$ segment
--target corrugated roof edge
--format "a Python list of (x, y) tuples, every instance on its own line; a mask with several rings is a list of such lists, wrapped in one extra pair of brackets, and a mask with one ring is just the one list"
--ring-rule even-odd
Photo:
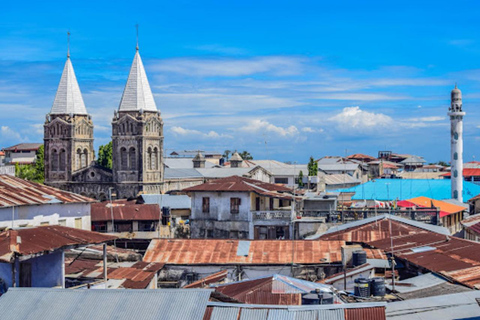
[(275, 305), (253, 304), (238, 304), (234, 303), (214, 302), (210, 301), (206, 306), (215, 307), (228, 307), (241, 308), (266, 309), (264, 308), (273, 309), (287, 309), (293, 311), (303, 311), (325, 309), (356, 309), (363, 308), (384, 307), (388, 306), (386, 302), (363, 303), (341, 304), (319, 305), (304, 305), (300, 306), (284, 305)]
[[(113, 293), (138, 292), (136, 293), (143, 292), (147, 293), (156, 292), (160, 292), (158, 293), (167, 292), (186, 292), (185, 289), (180, 288), (178, 289), (136, 289), (122, 290), (100, 289), (91, 290), (94, 292), (104, 292)], [(7, 289), (10, 291), (21, 291), (25, 292), (26, 291), (57, 292), (63, 291), (64, 292), (84, 292), (84, 290), (76, 290), (55, 288), (35, 287), (12, 287)], [(205, 292), (210, 292), (210, 293), (214, 292), (214, 289), (209, 289), (207, 288), (203, 289), (197, 288), (188, 289), (188, 292), (196, 291)]]
[(451, 235), (448, 229), (444, 227), (431, 225), (425, 223), (407, 219), (388, 214), (384, 214), (376, 217), (372, 217), (338, 226), (332, 227), (324, 233), (311, 236), (306, 238), (306, 240), (315, 240), (320, 238), (324, 235), (357, 227), (373, 222), (378, 220), (389, 219), (403, 223), (433, 232), (445, 235)]

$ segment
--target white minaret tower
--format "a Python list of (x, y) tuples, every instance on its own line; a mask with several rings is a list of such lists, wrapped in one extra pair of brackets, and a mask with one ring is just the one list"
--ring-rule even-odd
[(463, 203), (463, 194), (462, 196), (463, 188), (463, 117), (465, 114), (462, 109), (462, 94), (455, 84), (455, 88), (451, 92), (451, 106), (448, 113), (451, 123), (451, 190), (452, 198), (457, 200)]

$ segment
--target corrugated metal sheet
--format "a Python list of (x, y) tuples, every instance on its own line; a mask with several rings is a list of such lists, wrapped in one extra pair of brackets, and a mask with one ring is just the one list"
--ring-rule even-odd
[(348, 320), (386, 320), (385, 309), (385, 307), (373, 307), (369, 308), (359, 308), (345, 309), (345, 319)]
[(78, 229), (60, 226), (40, 226), (42, 227), (8, 230), (0, 233), (0, 261), (10, 262), (14, 253), (21, 255), (27, 255), (41, 253), (55, 250), (68, 246), (97, 244), (118, 238), (115, 236)]
[[(320, 239), (327, 240), (342, 240), (367, 244), (372, 247), (391, 252), (391, 242), (390, 238), (392, 235), (394, 255), (429, 270), (443, 275), (449, 278), (472, 288), (480, 286), (480, 243), (470, 241), (430, 231), (426, 228), (418, 228), (404, 222), (398, 218), (388, 218), (392, 220), (384, 219), (377, 222), (373, 221), (349, 228), (349, 224), (344, 225), (343, 230), (323, 235)], [(419, 248), (429, 246), (436, 248), (434, 250), (418, 252), (412, 249)]]
[(1, 319), (18, 320), (31, 319), (68, 320), (129, 320), (133, 319), (152, 320), (163, 320), (180, 319), (202, 320), (211, 292), (211, 290), (201, 289), (184, 290), (180, 289), (152, 290), (80, 290), (33, 288), (12, 288), (0, 298)]
[(295, 320), (295, 313), (291, 312), (288, 312), (288, 310), (280, 309), (270, 309), (268, 315), (267, 320)]
[(5, 207), (31, 205), (48, 204), (53, 202), (58, 203), (88, 203), (95, 202), (95, 200), (90, 198), (37, 183), (25, 180), (5, 174), (0, 174), (0, 207)]
[(199, 280), (189, 284), (183, 287), (184, 288), (200, 288), (210, 285), (208, 284), (213, 284), (221, 281), (225, 279), (228, 275), (228, 270), (222, 270)]
[[(291, 189), (278, 185), (264, 182), (234, 175), (228, 177), (209, 181), (209, 182), (196, 186), (184, 189), (184, 191), (190, 192), (207, 191), (214, 191), (237, 192), (248, 191), (260, 193), (264, 193), (266, 191), (273, 191), (290, 192)], [(206, 170), (215, 170), (213, 169), (203, 169)], [(218, 169), (221, 170), (227, 170), (225, 169)]]
[(122, 200), (113, 202), (111, 206), (109, 201), (91, 204), (91, 221), (112, 221), (112, 211), (113, 213), (113, 217), (115, 221), (139, 221), (143, 220), (150, 221), (159, 221), (161, 214), (160, 208), (158, 204), (136, 204), (135, 201), (129, 201)]
[(212, 312), (210, 319), (211, 320), (238, 320), (238, 315), (240, 311), (240, 308), (232, 307), (215, 307)]
[(239, 241), (237, 251), (237, 255), (240, 256), (248, 256), (250, 248), (250, 241)]
[(266, 319), (268, 314), (268, 310), (266, 309), (243, 309), (241, 313), (240, 318), (239, 320), (262, 320)]
[(306, 264), (317, 264), (341, 261), (341, 246), (346, 243), (342, 240), (338, 241), (278, 240), (251, 240), (250, 249), (247, 256), (241, 256), (237, 255), (239, 240), (211, 239), (153, 239), (150, 244), (144, 256), (144, 261), (151, 262), (157, 262), (176, 265), (197, 264), (211, 264), (215, 265), (234, 264), (264, 264), (275, 265), (292, 263), (292, 259), (295, 263)]

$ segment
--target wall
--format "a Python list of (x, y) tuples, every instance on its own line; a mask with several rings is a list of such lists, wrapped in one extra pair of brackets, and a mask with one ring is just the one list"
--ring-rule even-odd
[(0, 228), (12, 227), (12, 211), (15, 211), (14, 216), (14, 227), (25, 227), (38, 226), (47, 224), (54, 225), (60, 225), (76, 228), (76, 218), (82, 218), (81, 228), (85, 230), (91, 230), (90, 215), (90, 203), (72, 203), (70, 204), (47, 204), (0, 208)]
[(35, 162), (36, 156), (36, 151), (29, 151), (24, 153), (20, 151), (21, 152), (8, 152), (7, 150), (6, 157), (6, 161), (14, 163), (18, 162), (21, 163), (31, 163)]

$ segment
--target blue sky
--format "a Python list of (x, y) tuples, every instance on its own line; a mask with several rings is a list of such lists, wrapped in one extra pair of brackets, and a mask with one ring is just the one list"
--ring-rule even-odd
[(478, 1), (313, 1), (121, 1), (111, 2), (89, 1), (27, 1), (17, 4), (10, 2), (3, 4), (0, 16), (0, 147), (26, 141), (34, 142), (43, 140), (42, 124), (51, 107), (66, 57), (66, 31), (71, 31), (71, 57), (87, 108), (95, 123), (95, 146), (109, 142), (111, 117), (118, 106), (135, 50), (135, 23), (140, 24), (140, 50), (157, 104), (164, 118), (165, 146), (167, 153), (174, 149), (249, 150), (256, 159), (307, 162), (309, 156), (340, 155), (362, 152), (375, 156), (380, 149), (422, 155), (429, 161), (449, 160), (449, 122), (446, 116), (450, 92), (456, 81), (464, 94), (465, 128), (465, 160), (480, 159), (478, 148), (480, 140), (480, 41), (478, 37), (480, 9)]

